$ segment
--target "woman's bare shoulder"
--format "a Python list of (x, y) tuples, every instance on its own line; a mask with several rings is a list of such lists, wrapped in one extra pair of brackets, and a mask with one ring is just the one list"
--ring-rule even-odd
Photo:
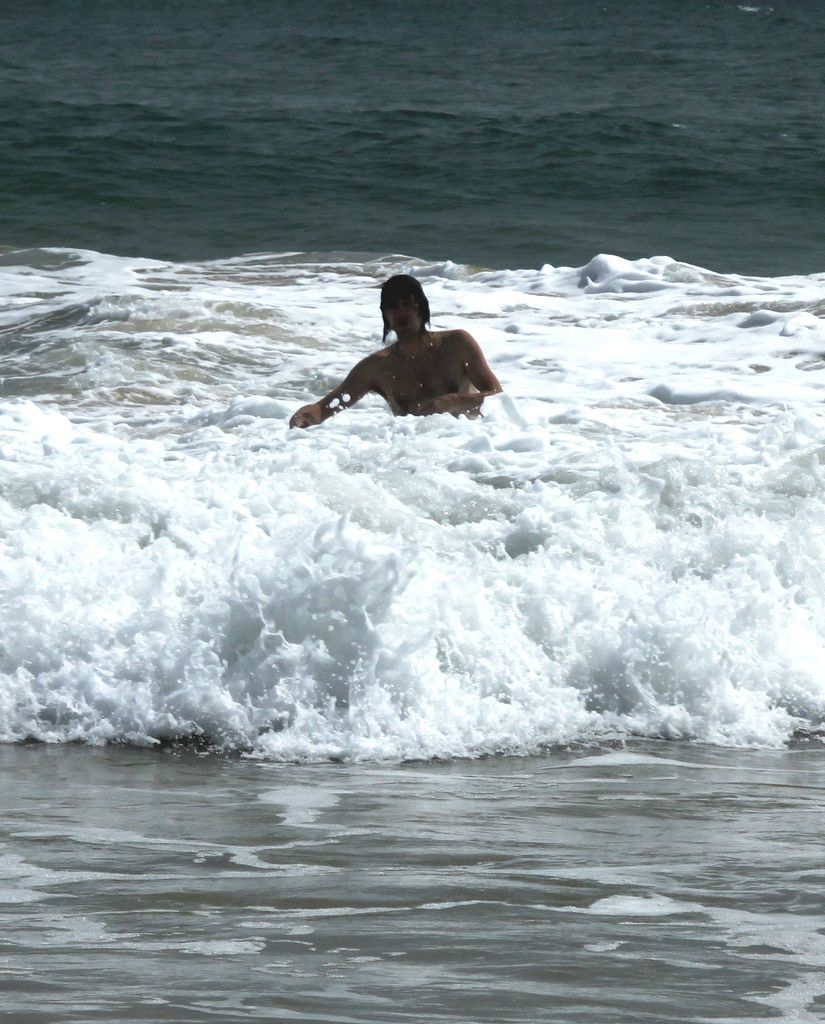
[(480, 351), (478, 343), (471, 333), (464, 329), (451, 329), (435, 332), (431, 332), (431, 336), (436, 342), (440, 346), (453, 351)]

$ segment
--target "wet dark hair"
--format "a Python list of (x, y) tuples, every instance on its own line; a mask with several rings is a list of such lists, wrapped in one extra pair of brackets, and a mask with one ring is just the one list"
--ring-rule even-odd
[(382, 285), (380, 305), (383, 322), (383, 339), (385, 343), (387, 336), (391, 329), (384, 310), (392, 307), (399, 299), (412, 298), (416, 303), (421, 316), (423, 325), (427, 326), (430, 322), (430, 309), (428, 300), (419, 281), (410, 275), (400, 274), (390, 278)]

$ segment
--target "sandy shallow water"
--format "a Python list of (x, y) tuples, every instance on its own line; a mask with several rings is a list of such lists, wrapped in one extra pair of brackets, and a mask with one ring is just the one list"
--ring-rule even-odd
[(2, 812), (0, 981), (5, 1013), (18, 1024), (103, 1021), (182, 1022), (273, 1020), (349, 1022), (568, 1022), (821, 1020), (825, 1010), (821, 829), (825, 766), (820, 748), (736, 751), (677, 743), (642, 742), (621, 747), (553, 752), (541, 757), (392, 765), (282, 765), (184, 752), (37, 745), (0, 747)]

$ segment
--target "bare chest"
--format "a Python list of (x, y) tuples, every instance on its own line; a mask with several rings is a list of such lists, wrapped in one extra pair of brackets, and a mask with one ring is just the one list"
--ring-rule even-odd
[(408, 356), (395, 353), (386, 363), (385, 396), (396, 413), (406, 413), (412, 405), (447, 394), (468, 390), (470, 384), (461, 366), (456, 364), (445, 354), (437, 350), (433, 352), (427, 351), (418, 355)]

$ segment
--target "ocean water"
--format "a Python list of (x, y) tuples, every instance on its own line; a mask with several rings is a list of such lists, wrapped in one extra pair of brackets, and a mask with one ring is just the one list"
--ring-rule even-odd
[[(579, 268), (479, 271), (451, 262), (289, 254), (181, 264), (58, 249), (7, 252), (3, 260), (4, 397), (0, 409), (2, 648), (0, 699), (4, 934), (0, 959), (6, 1011), (16, 1021), (461, 1021), (814, 1021), (823, 1019), (821, 853), (825, 637), (822, 275), (764, 279), (711, 271), (659, 256), (633, 262), (602, 254)], [(437, 327), (470, 326), (506, 389), (478, 419), (394, 417), (373, 397), (317, 428), (289, 431), (288, 416), (379, 343), (378, 283), (400, 269), (424, 281)]]
[[(0, 378), (0, 1012), (19, 1024), (104, 1021), (558, 1022), (607, 1024), (824, 1020), (822, 858), (825, 601), (825, 268), (822, 264), (821, 13), (814, 3), (370, 5), (37, 3), (1, 15)], [(289, 431), (288, 417), (380, 345), (379, 284), (394, 272), (415, 273), (429, 295), (434, 327), (471, 329), (505, 388), (476, 419), (394, 417), (373, 397), (317, 428)]]
[(822, 1021), (825, 1005), (823, 975), (821, 812), (824, 779), (821, 751), (775, 750), (731, 757), (725, 750), (677, 743), (529, 758), (498, 758), (425, 765), (284, 766), (185, 754), (163, 757), (133, 748), (0, 747), (0, 767), (18, 781), (1, 792), (4, 851), (0, 864), (4, 925), (0, 953), (4, 1016), (22, 1024), (129, 1021), (203, 1024), (208, 1021), (402, 1022), (647, 1022)]
[[(3, 261), (4, 400), (0, 417), (3, 464), (3, 739), (151, 743), (185, 737), (225, 749), (290, 760), (461, 757), (634, 735), (773, 747), (823, 725), (823, 414), (825, 333), (821, 316), (823, 276), (764, 279), (719, 274), (660, 257), (632, 262), (601, 255), (583, 267), (477, 272), (453, 263), (258, 255), (199, 264), (164, 263), (70, 250), (10, 252)], [(435, 327), (471, 326), (506, 391), (486, 404), (484, 420), (393, 418), (377, 396), (315, 430), (288, 430), (294, 408), (338, 382), (355, 359), (380, 345), (379, 283), (398, 269), (414, 271), (429, 294)]]
[(285, 251), (400, 253), (498, 268), (581, 265), (601, 251), (634, 259), (663, 254), (713, 269), (767, 275), (822, 271), (825, 144), (822, 133), (825, 55), (822, 6), (815, 0), (582, 0), (578, 3), (482, 0), (469, 4), (333, 2), (190, 0), (128, 4), (103, 0), (40, 0), (0, 12), (0, 167), (0, 242), (16, 247), (67, 245), (122, 255), (188, 260)]

